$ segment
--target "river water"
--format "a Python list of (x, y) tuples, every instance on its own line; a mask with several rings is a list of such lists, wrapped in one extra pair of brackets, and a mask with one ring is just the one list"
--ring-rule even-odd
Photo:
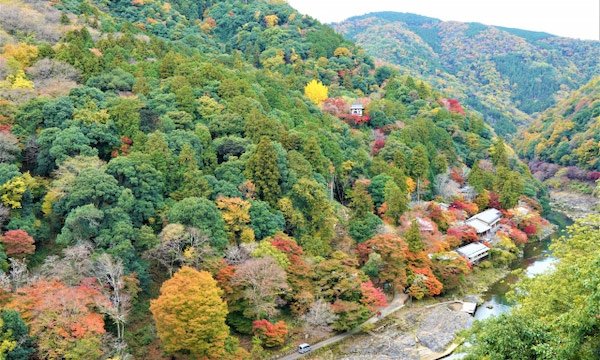
[[(546, 216), (552, 223), (558, 226), (558, 231), (549, 237), (541, 241), (526, 244), (523, 251), (523, 257), (515, 261), (511, 266), (511, 270), (523, 269), (525, 275), (530, 277), (547, 272), (552, 269), (557, 260), (552, 254), (549, 248), (552, 241), (562, 236), (567, 226), (573, 222), (567, 217), (559, 213), (551, 213)], [(492, 316), (496, 316), (509, 310), (512, 305), (507, 299), (506, 294), (519, 279), (519, 276), (511, 273), (499, 281), (491, 285), (487, 291), (482, 296), (484, 303), (478, 307), (474, 317), (478, 320), (482, 320)]]
[[(558, 238), (563, 235), (567, 227), (573, 223), (571, 219), (557, 212), (553, 212), (544, 216), (558, 227), (557, 231), (547, 238), (539, 242), (527, 243), (523, 250), (523, 257), (515, 261), (511, 266), (511, 270), (523, 269), (525, 276), (534, 276), (550, 271), (557, 261), (549, 248), (553, 240)], [(484, 303), (478, 307), (474, 316), (476, 320), (481, 320), (507, 312), (514, 304), (508, 301), (506, 295), (513, 285), (519, 280), (520, 276), (510, 273), (506, 277), (491, 285), (488, 289), (482, 296)], [(467, 355), (463, 353), (455, 353), (443, 358), (446, 360), (455, 360), (462, 359)]]

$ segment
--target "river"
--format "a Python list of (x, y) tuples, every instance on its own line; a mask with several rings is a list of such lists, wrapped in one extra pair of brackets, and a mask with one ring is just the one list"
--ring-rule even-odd
[[(523, 269), (526, 276), (534, 276), (549, 271), (557, 260), (552, 254), (549, 248), (553, 240), (558, 238), (563, 235), (566, 227), (573, 222), (567, 217), (559, 213), (554, 212), (546, 215), (546, 218), (559, 227), (554, 234), (543, 240), (538, 242), (532, 242), (525, 245), (523, 252), (523, 257), (515, 261), (511, 266), (511, 270)], [(491, 316), (496, 316), (509, 310), (512, 305), (507, 299), (506, 294), (519, 279), (518, 275), (510, 273), (506, 277), (491, 285), (487, 291), (482, 296), (484, 303), (478, 307), (474, 317), (478, 320), (482, 320)]]
[[(541, 274), (551, 270), (554, 265), (558, 260), (553, 256), (549, 246), (553, 240), (558, 238), (564, 234), (567, 226), (571, 225), (573, 222), (569, 217), (557, 212), (553, 212), (544, 216), (554, 224), (558, 226), (557, 231), (542, 241), (529, 243), (524, 246), (523, 253), (523, 257), (517, 260), (510, 266), (512, 270), (523, 269), (526, 276), (533, 276)], [(476, 320), (481, 320), (507, 312), (514, 304), (509, 301), (506, 296), (507, 293), (515, 283), (519, 281), (520, 276), (510, 272), (506, 277), (491, 285), (486, 292), (482, 295), (483, 303), (478, 307), (474, 316)], [(456, 360), (464, 358), (465, 353), (455, 353), (444, 358), (444, 360)]]

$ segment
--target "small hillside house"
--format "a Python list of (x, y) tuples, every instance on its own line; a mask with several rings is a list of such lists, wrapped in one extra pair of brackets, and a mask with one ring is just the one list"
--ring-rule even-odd
[(500, 211), (496, 209), (492, 208), (475, 215), (467, 220), (465, 224), (470, 226), (474, 228), (479, 236), (483, 238), (488, 238), (497, 228), (498, 224), (502, 217), (502, 215)]
[(475, 242), (459, 248), (455, 250), (459, 255), (463, 256), (470, 264), (476, 264), (484, 258), (488, 256), (490, 248), (483, 244), (478, 242)]
[(364, 107), (362, 104), (356, 103), (352, 105), (350, 109), (351, 115), (363, 116), (364, 108)]

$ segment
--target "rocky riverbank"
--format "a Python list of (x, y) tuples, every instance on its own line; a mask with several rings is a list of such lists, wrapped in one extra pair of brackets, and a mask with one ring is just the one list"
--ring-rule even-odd
[(310, 359), (335, 360), (339, 359), (352, 360), (405, 360), (436, 359), (451, 345), (457, 333), (470, 327), (474, 321), (473, 317), (459, 310), (451, 304), (440, 304), (435, 306), (421, 304), (403, 309), (387, 319), (382, 325), (362, 334), (356, 335), (352, 339), (341, 344), (313, 355)]
[(551, 203), (553, 210), (560, 212), (572, 219), (575, 220), (582, 218), (592, 213), (597, 212), (600, 207), (600, 199), (593, 196), (573, 192), (563, 191), (551, 191), (550, 193)]

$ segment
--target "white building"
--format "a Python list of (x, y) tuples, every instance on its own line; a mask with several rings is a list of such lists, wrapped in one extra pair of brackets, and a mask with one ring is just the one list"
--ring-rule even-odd
[(490, 249), (485, 245), (481, 243), (475, 242), (477, 243), (471, 243), (465, 246), (456, 249), (457, 253), (465, 258), (469, 263), (473, 264), (477, 263), (482, 259), (488, 256)]
[(467, 220), (465, 224), (470, 226), (474, 228), (480, 237), (487, 237), (496, 230), (498, 224), (502, 217), (502, 214), (499, 210), (492, 208), (475, 215)]
[(351, 106), (350, 111), (352, 115), (363, 116), (364, 108), (362, 104), (356, 103)]

